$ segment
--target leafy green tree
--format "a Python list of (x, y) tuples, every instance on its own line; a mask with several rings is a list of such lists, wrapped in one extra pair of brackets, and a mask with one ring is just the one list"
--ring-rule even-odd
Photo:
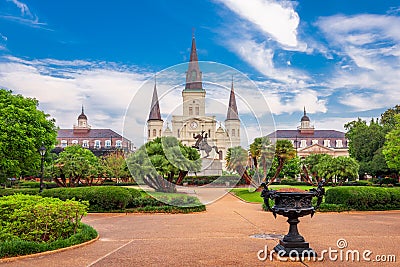
[(142, 182), (157, 191), (166, 192), (175, 192), (176, 188), (174, 182), (175, 175), (178, 174), (175, 184), (180, 184), (188, 172), (198, 172), (201, 168), (201, 162), (200, 155), (196, 149), (182, 145), (183, 144), (174, 137), (163, 137), (161, 138), (157, 138), (147, 143), (141, 147), (134, 153), (128, 157), (127, 162), (130, 171), (135, 180), (140, 183)]
[(396, 172), (400, 172), (400, 115), (396, 115), (394, 116), (395, 120), (395, 123), (393, 128), (386, 136), (386, 140), (382, 152), (385, 157), (388, 166), (392, 169), (398, 171)]
[(255, 169), (256, 169), (255, 174), (259, 175), (259, 165), (258, 163), (260, 162), (262, 168), (263, 174), (263, 176), (261, 180), (265, 180), (266, 179), (269, 168), (271, 167), (274, 156), (274, 151), (271, 142), (268, 137), (257, 137), (259, 138), (255, 138), (253, 142), (250, 146), (249, 151), (252, 158)]
[(277, 163), (278, 164), (274, 175), (270, 180), (268, 184), (270, 184), (277, 179), (285, 164), (286, 163), (296, 157), (296, 152), (294, 148), (292, 143), (288, 140), (278, 140), (275, 145), (275, 156)]
[(351, 157), (341, 156), (335, 158), (328, 156), (330, 157), (324, 157), (318, 165), (316, 166), (317, 170), (318, 176), (326, 179), (336, 183), (339, 182), (343, 182), (347, 179), (351, 180), (358, 177), (359, 165), (357, 161)]
[(381, 115), (381, 123), (385, 128), (386, 132), (387, 132), (394, 128), (396, 124), (396, 121), (395, 116), (398, 114), (400, 114), (400, 105), (396, 105), (396, 106), (387, 110), (382, 114)]
[[(73, 187), (80, 183), (85, 183), (91, 185), (93, 181), (94, 177), (96, 177), (100, 171), (99, 159), (89, 150), (82, 147), (78, 145), (73, 145), (65, 148), (59, 155), (58, 159), (55, 161), (54, 176), (53, 180), (60, 186), (66, 187), (67, 186)], [(69, 182), (66, 182), (68, 178)]]
[(38, 175), (40, 171), (40, 167), (41, 157), (38, 150), (43, 144), (49, 152), (56, 142), (56, 138), (57, 134), (54, 119), (50, 119), (48, 115), (38, 109), (38, 102), (36, 99), (26, 98), (21, 95), (13, 95), (11, 91), (0, 89), (0, 181), (8, 177), (15, 177), (33, 175)]
[[(322, 162), (331, 158), (331, 156), (326, 154), (312, 154), (308, 156), (302, 161), (302, 168), (304, 173), (305, 171), (305, 175), (308, 176), (309, 174), (313, 177), (308, 177), (309, 178), (314, 178), (315, 182), (320, 180), (318, 176), (318, 164)], [(308, 181), (307, 177), (306, 178)]]
[[(288, 160), (284, 165), (277, 178), (295, 178), (300, 172), (300, 158), (296, 157), (293, 158)], [(267, 178), (272, 178), (274, 174), (275, 174), (278, 166), (278, 162), (277, 158), (274, 158), (271, 167), (267, 176)]]
[(382, 147), (385, 141), (385, 134), (383, 126), (379, 124), (377, 120), (372, 119), (369, 125), (363, 120), (359, 118), (357, 121), (353, 121), (346, 124), (345, 127), (347, 131), (346, 136), (349, 141), (349, 152), (350, 156), (358, 161), (360, 165), (359, 172), (360, 177), (366, 173), (370, 174), (375, 171), (371, 168), (371, 163), (375, 155), (376, 151)]
[(119, 151), (117, 151), (102, 157), (101, 164), (102, 169), (103, 171), (102, 173), (106, 174), (107, 177), (112, 178), (116, 178), (118, 182), (120, 178), (122, 181), (127, 182), (131, 176), (130, 175), (125, 159), (123, 152)]
[(227, 154), (225, 159), (226, 161), (226, 168), (231, 171), (236, 171), (239, 175), (245, 179), (246, 183), (247, 184), (251, 184), (253, 183), (252, 178), (248, 173), (245, 166), (247, 165), (248, 159), (248, 152), (243, 148), (239, 146), (235, 147), (233, 147), (228, 149)]

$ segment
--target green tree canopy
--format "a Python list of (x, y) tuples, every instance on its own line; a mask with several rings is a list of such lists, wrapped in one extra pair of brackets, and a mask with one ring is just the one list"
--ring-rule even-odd
[(345, 156), (341, 156), (334, 158), (330, 156), (324, 158), (316, 165), (317, 172), (319, 177), (336, 182), (342, 182), (347, 179), (351, 180), (358, 177), (359, 166), (358, 162), (354, 159), (350, 157)]
[(201, 162), (200, 155), (196, 149), (185, 146), (174, 137), (164, 137), (160, 138), (157, 138), (147, 143), (141, 147), (134, 153), (129, 156), (127, 162), (130, 171), (135, 180), (140, 183), (142, 182), (157, 191), (170, 192), (174, 192), (175, 190), (174, 178), (176, 174), (179, 174), (175, 183), (180, 184), (188, 172), (198, 172), (201, 168)]
[[(305, 171), (305, 175), (311, 174), (312, 177), (308, 177), (311, 179), (315, 179), (313, 180), (318, 181), (320, 180), (318, 174), (318, 164), (327, 160), (331, 160), (331, 156), (326, 154), (312, 154), (308, 156), (302, 161), (303, 169), (304, 173)], [(306, 169), (303, 168), (305, 167)]]
[(395, 123), (393, 128), (386, 136), (386, 140), (382, 152), (385, 157), (388, 166), (392, 169), (398, 171), (396, 172), (400, 172), (400, 113), (399, 115), (395, 115)]
[(102, 157), (101, 159), (101, 163), (102, 173), (106, 175), (107, 177), (112, 178), (116, 178), (118, 182), (120, 178), (121, 179), (125, 182), (127, 182), (131, 176), (126, 163), (124, 155), (122, 151), (118, 151), (111, 153)]
[(387, 110), (382, 114), (381, 115), (381, 123), (385, 128), (386, 131), (389, 131), (395, 127), (396, 123), (395, 115), (400, 114), (400, 105), (396, 105), (396, 106)]
[[(60, 153), (58, 158), (55, 162), (54, 175), (54, 181), (60, 186), (69, 186), (73, 187), (80, 183), (92, 184), (91, 183), (94, 177), (98, 175), (100, 171), (99, 167), (99, 159), (89, 150), (77, 145), (67, 147)], [(69, 180), (69, 185), (67, 182), (67, 177)]]
[[(349, 140), (349, 152), (350, 156), (358, 161), (360, 165), (359, 172), (360, 176), (365, 175), (363, 173), (374, 174), (374, 170), (371, 168), (371, 164), (376, 153), (376, 151), (382, 147), (385, 141), (385, 132), (383, 126), (379, 124), (377, 120), (372, 119), (368, 126), (366, 121), (360, 119), (360, 117), (357, 121), (353, 121), (346, 124), (345, 127), (347, 131), (346, 136)], [(381, 166), (384, 168), (386, 166)], [(378, 175), (380, 173), (375, 173)]]
[(38, 150), (43, 144), (49, 152), (55, 146), (57, 134), (54, 119), (50, 119), (48, 115), (38, 109), (38, 102), (36, 99), (26, 98), (21, 95), (13, 95), (11, 91), (0, 89), (0, 180), (9, 177), (14, 177), (32, 175), (38, 175), (40, 168), (40, 155)]

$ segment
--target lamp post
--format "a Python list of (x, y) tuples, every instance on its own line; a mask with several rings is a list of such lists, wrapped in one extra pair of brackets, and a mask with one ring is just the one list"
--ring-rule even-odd
[(43, 144), (39, 149), (39, 152), (41, 156), (41, 169), (40, 186), (39, 193), (43, 191), (43, 184), (44, 168), (44, 158), (46, 151), (46, 149)]

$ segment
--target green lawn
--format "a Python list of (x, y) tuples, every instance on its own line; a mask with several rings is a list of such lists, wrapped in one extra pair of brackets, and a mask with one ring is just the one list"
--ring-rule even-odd
[[(263, 203), (263, 199), (260, 197), (261, 192), (256, 192), (254, 188), (235, 188), (230, 191), (232, 192), (237, 196), (245, 201), (250, 202), (259, 203)], [(277, 190), (283, 188), (293, 187), (298, 188), (304, 190), (308, 190), (312, 188), (316, 188), (317, 187), (309, 186), (300, 186), (280, 185), (272, 185), (268, 188), (275, 190)], [(329, 187), (325, 187), (326, 191)]]

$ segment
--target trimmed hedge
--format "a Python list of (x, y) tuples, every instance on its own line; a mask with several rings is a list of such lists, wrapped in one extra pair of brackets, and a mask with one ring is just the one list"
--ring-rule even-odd
[(12, 257), (37, 253), (63, 248), (83, 243), (91, 240), (97, 237), (98, 233), (91, 226), (81, 223), (79, 227), (79, 232), (65, 239), (59, 239), (55, 241), (51, 242), (37, 242), (20, 240), (18, 239), (4, 242), (0, 242), (0, 258)]
[(0, 189), (0, 197), (4, 196), (8, 196), (16, 194), (37, 195), (39, 194), (39, 189), (33, 188), (28, 188), (18, 189), (12, 188), (14, 189)]
[(195, 185), (200, 186), (212, 183), (215, 185), (221, 185), (225, 186), (225, 183), (228, 182), (232, 185), (236, 183), (240, 185), (244, 185), (246, 181), (242, 178), (240, 178), (240, 180), (238, 175), (223, 175), (221, 176), (187, 176), (183, 179), (182, 183), (188, 183), (188, 185)]
[(340, 204), (345, 206), (350, 209), (361, 210), (383, 210), (400, 209), (400, 188), (391, 188), (369, 187), (361, 187), (347, 186), (345, 187), (338, 187), (332, 188), (326, 191), (325, 203), (330, 204)]
[(197, 212), (206, 210), (206, 208), (196, 197), (176, 194), (169, 195), (161, 195), (156, 198), (152, 196), (148, 195), (133, 199), (131, 203), (127, 206), (128, 210), (125, 211), (138, 212), (159, 212), (180, 213)]
[(88, 201), (90, 205), (88, 210), (91, 212), (102, 212), (125, 209), (130, 202), (135, 198), (140, 197), (141, 193), (137, 190), (132, 188), (126, 188), (110, 186), (102, 186), (100, 187), (89, 187), (67, 188), (57, 188), (43, 191), (41, 194), (43, 196), (59, 198), (63, 200), (70, 199), (83, 200)]

